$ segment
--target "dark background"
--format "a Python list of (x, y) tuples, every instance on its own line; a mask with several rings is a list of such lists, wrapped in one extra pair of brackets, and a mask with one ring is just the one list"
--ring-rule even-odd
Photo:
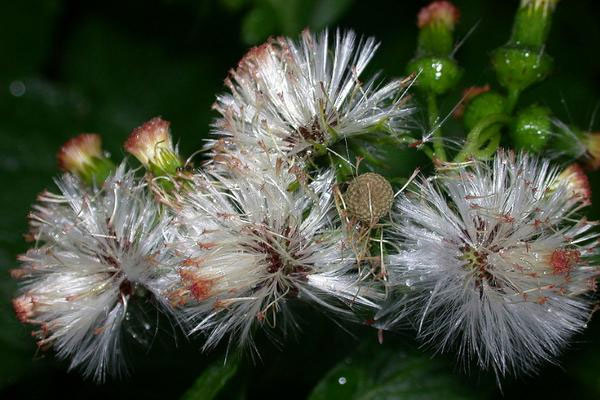
[[(9, 305), (16, 288), (7, 271), (17, 266), (15, 256), (27, 249), (22, 234), (27, 230), (26, 214), (37, 193), (52, 185), (51, 180), (57, 173), (55, 153), (63, 142), (80, 132), (102, 133), (106, 148), (117, 162), (124, 156), (121, 144), (132, 129), (157, 114), (172, 122), (172, 132), (186, 156), (200, 147), (215, 114), (210, 108), (216, 93), (223, 90), (222, 80), (250, 46), (261, 42), (270, 34), (296, 35), (304, 26), (352, 28), (361, 34), (376, 36), (382, 43), (368, 72), (383, 70), (386, 77), (402, 76), (416, 46), (416, 13), (427, 1), (291, 0), (149, 1), (2, 1), (0, 16), (0, 398), (99, 398), (176, 398), (186, 390), (209, 362), (223, 358), (224, 347), (206, 355), (199, 351), (200, 344), (172, 334), (167, 321), (149, 354), (132, 345), (132, 376), (98, 385), (82, 379), (77, 372), (66, 373), (66, 364), (37, 351), (28, 329), (18, 324)], [(600, 100), (600, 3), (592, 0), (563, 0), (559, 5), (546, 51), (556, 59), (552, 77), (524, 94), (519, 104), (524, 105), (536, 101), (549, 106), (561, 120), (591, 130), (600, 128), (593, 116)], [(223, 398), (277, 398), (305, 398), (326, 371), (358, 347), (361, 340), (376, 340), (373, 330), (353, 327), (355, 339), (335, 324), (306, 309), (303, 333), (278, 348), (259, 337), (262, 359), (247, 360)], [(504, 380), (503, 389), (506, 398), (600, 398), (600, 324), (595, 320), (560, 359), (560, 366), (545, 366), (538, 376)], [(456, 34), (461, 38), (477, 24), (476, 28), (457, 53), (457, 60), (467, 70), (460, 87), (495, 82), (488, 61), (491, 50), (507, 41), (517, 1), (455, 0), (463, 15)], [(443, 356), (447, 371), (481, 398), (502, 396), (492, 377), (473, 368), (467, 373)], [(380, 352), (394, 352), (413, 345), (409, 333), (397, 336), (388, 335)], [(398, 171), (410, 171), (414, 165), (410, 154), (397, 154)], [(448, 112), (460, 96), (460, 89), (445, 99), (442, 110)], [(458, 130), (460, 125), (450, 120), (447, 131)], [(598, 174), (591, 174), (594, 186), (598, 187)]]

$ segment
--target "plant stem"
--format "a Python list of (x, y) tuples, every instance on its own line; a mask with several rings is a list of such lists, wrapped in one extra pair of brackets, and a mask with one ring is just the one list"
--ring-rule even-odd
[[(492, 114), (479, 121), (468, 134), (465, 145), (461, 151), (456, 156), (453, 161), (456, 162), (462, 162), (472, 155), (477, 155), (479, 148), (490, 136), (482, 135), (482, 133), (495, 124), (506, 124), (510, 122), (510, 117), (505, 114)], [(499, 139), (492, 138), (490, 144), (491, 145), (497, 141), (499, 144)], [(490, 151), (489, 146), (482, 150), (483, 152), (487, 153)]]
[(508, 114), (512, 114), (513, 111), (518, 101), (520, 95), (520, 91), (516, 89), (512, 88), (508, 88), (507, 101), (507, 110), (506, 110)]
[(434, 93), (429, 93), (427, 96), (429, 123), (430, 129), (433, 129), (433, 146), (435, 155), (439, 160), (443, 161), (447, 161), (445, 150), (443, 146), (442, 137), (442, 133), (441, 128), (439, 125), (439, 114), (436, 97)]

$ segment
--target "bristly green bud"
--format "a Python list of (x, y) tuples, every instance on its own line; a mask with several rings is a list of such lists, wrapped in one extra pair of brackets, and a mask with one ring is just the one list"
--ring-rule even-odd
[(553, 61), (551, 57), (544, 52), (521, 47), (503, 46), (494, 51), (492, 55), (492, 64), (496, 72), (499, 83), (510, 91), (520, 92), (526, 88), (544, 79), (549, 73), (552, 67)]
[(418, 41), (417, 56), (407, 66), (408, 73), (417, 75), (416, 85), (419, 89), (428, 94), (437, 95), (443, 94), (455, 87), (462, 75), (462, 70), (450, 56), (453, 48), (453, 30), (459, 18), (459, 11), (453, 4), (447, 1), (435, 1), (419, 11), (417, 24), (420, 29)]
[(88, 185), (94, 185), (101, 186), (105, 180), (115, 169), (115, 165), (106, 156), (102, 149), (101, 142), (101, 138), (98, 134), (81, 134), (67, 141), (60, 149), (57, 155), (58, 164), (60, 169), (78, 176), (81, 179)]
[(495, 91), (487, 91), (477, 95), (470, 99), (469, 103), (465, 107), (463, 118), (464, 127), (469, 131), (474, 128), (477, 123), (486, 117), (493, 114), (501, 114), (506, 112), (507, 106), (507, 101), (504, 96)]
[(452, 52), (454, 44), (453, 31), (456, 24), (460, 16), (459, 10), (449, 1), (435, 1), (420, 10), (417, 23), (420, 30), (418, 40), (418, 48), (417, 52), (418, 56), (430, 55), (441, 56), (447, 56)]
[(550, 29), (552, 14), (559, 0), (522, 0), (515, 16), (511, 38), (507, 44), (499, 48), (492, 53), (492, 64), (495, 70), (500, 84), (509, 90), (511, 111), (514, 106), (519, 93), (528, 87), (546, 78), (552, 68), (553, 60), (544, 50), (544, 45)]
[(548, 142), (551, 135), (552, 127), (551, 111), (546, 107), (538, 105), (532, 105), (519, 112), (516, 117), (512, 125), (510, 133), (514, 147), (519, 150), (524, 150), (535, 153), (540, 152)]
[(445, 93), (457, 85), (462, 75), (462, 70), (455, 61), (449, 58), (436, 57), (433, 56), (429, 57), (424, 57), (412, 60), (407, 67), (408, 72), (417, 74), (416, 87), (425, 92), (440, 95)]
[(179, 170), (183, 165), (182, 161), (174, 148), (168, 122), (158, 117), (156, 117), (134, 129), (124, 144), (125, 150), (137, 158), (152, 175), (156, 177), (164, 176), (169, 177), (176, 176)]
[(553, 12), (559, 0), (521, 0), (521, 4), (515, 16), (510, 44), (520, 46), (530, 47), (535, 49), (540, 48), (544, 45), (550, 29)]

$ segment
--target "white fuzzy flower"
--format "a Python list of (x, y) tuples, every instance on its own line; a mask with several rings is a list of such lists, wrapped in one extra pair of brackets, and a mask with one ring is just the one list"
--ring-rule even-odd
[[(166, 244), (170, 218), (161, 212), (145, 188), (123, 164), (108, 178), (101, 189), (90, 189), (72, 175), (66, 175), (56, 182), (62, 194), (43, 193), (31, 214), (33, 239), (39, 244), (20, 257), (23, 268), (13, 271), (13, 275), (26, 281), (20, 296), (12, 301), (18, 317), (23, 322), (39, 325), (39, 330), (33, 333), (39, 339), (38, 345), (43, 348), (53, 347), (60, 358), (71, 358), (70, 367), (81, 367), (85, 375), (102, 381), (107, 373), (117, 374), (123, 371), (121, 337), (125, 327), (137, 339), (142, 340), (132, 323), (131, 307), (151, 301), (167, 304), (162, 298), (161, 291), (169, 289), (178, 277), (169, 266), (170, 257)], [(140, 332), (151, 334), (150, 325), (140, 318)]]
[(492, 163), (475, 162), (451, 172), (419, 183), (416, 191), (400, 198), (396, 206), (395, 221), (391, 223), (389, 241), (397, 246), (397, 253), (389, 256), (388, 265), (391, 281), (402, 295), (378, 316), (386, 328), (406, 318), (417, 326), (421, 337), (441, 350), (456, 346), (460, 356), (476, 358), (480, 366), (493, 368), (498, 376), (522, 371), (531, 372), (543, 361), (551, 361), (574, 333), (583, 329), (590, 315), (590, 303), (584, 294), (594, 290), (598, 267), (591, 259), (597, 252), (597, 234), (590, 231), (594, 224), (576, 214), (587, 204), (589, 189), (574, 190), (574, 184), (587, 182), (570, 173), (561, 175), (545, 161), (529, 156), (500, 152)]
[(192, 189), (179, 198), (180, 206), (177, 212), (180, 237), (176, 247), (184, 258), (180, 272), (184, 288), (172, 292), (170, 301), (184, 309), (184, 317), (192, 332), (200, 331), (208, 335), (204, 348), (215, 346), (225, 335), (232, 341), (253, 346), (252, 336), (255, 326), (286, 327), (296, 325), (288, 304), (292, 299), (302, 299), (337, 314), (352, 316), (350, 306), (376, 307), (372, 300), (379, 294), (360, 282), (353, 257), (335, 221), (336, 215), (332, 200), (333, 173), (318, 176), (310, 185), (291, 190), (289, 185), (297, 179), (282, 162), (254, 157), (248, 163), (229, 154), (230, 176), (210, 175), (194, 175)]
[(230, 141), (239, 148), (262, 148), (268, 151), (286, 154), (299, 154), (310, 150), (315, 145), (328, 145), (340, 139), (364, 133), (369, 129), (377, 127), (390, 132), (399, 132), (405, 124), (405, 118), (412, 110), (404, 104), (403, 92), (406, 88), (406, 82), (396, 80), (378, 87), (375, 76), (364, 83), (358, 80), (378, 46), (373, 38), (357, 41), (355, 34), (351, 31), (336, 34), (332, 45), (327, 31), (318, 36), (304, 30), (299, 42), (281, 37), (271, 39), (266, 43), (249, 51), (230, 74), (225, 82), (231, 93), (219, 96), (214, 107), (223, 116), (214, 123), (216, 136)]

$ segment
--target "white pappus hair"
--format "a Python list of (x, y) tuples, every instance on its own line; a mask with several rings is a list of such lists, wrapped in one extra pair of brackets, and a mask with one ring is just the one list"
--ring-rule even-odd
[(38, 243), (19, 258), (23, 266), (12, 274), (25, 280), (21, 295), (12, 301), (20, 321), (40, 326), (34, 333), (41, 348), (53, 347), (60, 358), (70, 358), (70, 368), (80, 367), (85, 375), (100, 381), (108, 374), (117, 375), (124, 370), (121, 341), (122, 331), (126, 328), (138, 341), (143, 339), (142, 334), (152, 334), (154, 328), (140, 315), (140, 333), (132, 324), (136, 317), (130, 313), (133, 304), (151, 301), (169, 307), (161, 292), (170, 289), (178, 277), (169, 263), (171, 257), (167, 246), (171, 217), (161, 211), (143, 185), (122, 164), (101, 188), (88, 188), (77, 178), (68, 174), (56, 182), (62, 194), (43, 193), (31, 214), (32, 237)]
[(585, 294), (595, 289), (595, 282), (599, 269), (591, 257), (597, 255), (597, 234), (590, 231), (595, 224), (577, 215), (581, 208), (589, 204), (588, 199), (575, 190), (547, 161), (524, 154), (500, 151), (492, 163), (474, 161), (449, 172), (418, 183), (415, 190), (398, 199), (387, 239), (397, 250), (387, 258), (391, 284), (396, 287), (398, 295), (378, 316), (381, 326), (389, 328), (404, 320), (416, 325), (420, 337), (440, 350), (457, 347), (460, 358), (474, 358), (482, 368), (492, 368), (498, 376), (519, 372), (533, 372), (542, 361), (552, 361), (573, 334), (583, 329), (590, 316), (590, 299)]
[(377, 307), (373, 300), (379, 298), (379, 291), (362, 282), (355, 265), (355, 260), (337, 223), (331, 188), (333, 181), (333, 172), (321, 174), (308, 185), (290, 188), (296, 177), (288, 171), (289, 166), (273, 160), (260, 160), (260, 154), (249, 164), (231, 154), (229, 176), (217, 174), (198, 174), (193, 177), (193, 189), (180, 195), (177, 222), (180, 234), (175, 246), (183, 258), (180, 271), (184, 287), (170, 294), (172, 303), (181, 307), (184, 321), (190, 328), (190, 332), (203, 332), (206, 336), (205, 349), (212, 347), (229, 335), (229, 341), (254, 348), (252, 334), (257, 326), (286, 329), (297, 325), (289, 308), (289, 301), (304, 300), (333, 314), (352, 317), (352, 306)]
[(222, 116), (214, 122), (214, 132), (218, 138), (232, 143), (237, 148), (262, 148), (269, 152), (276, 152), (282, 155), (299, 154), (312, 151), (313, 145), (328, 145), (340, 139), (367, 132), (372, 127), (395, 133), (402, 131), (406, 125), (406, 118), (413, 110), (405, 104), (407, 98), (403, 96), (407, 83), (400, 80), (394, 80), (379, 87), (376, 76), (362, 83), (359, 78), (374, 54), (378, 46), (373, 38), (357, 40), (353, 31), (336, 34), (332, 44), (327, 30), (318, 36), (305, 30), (298, 42), (288, 38), (278, 37), (250, 50), (243, 58), (225, 81), (230, 92), (217, 97), (214, 107)]

